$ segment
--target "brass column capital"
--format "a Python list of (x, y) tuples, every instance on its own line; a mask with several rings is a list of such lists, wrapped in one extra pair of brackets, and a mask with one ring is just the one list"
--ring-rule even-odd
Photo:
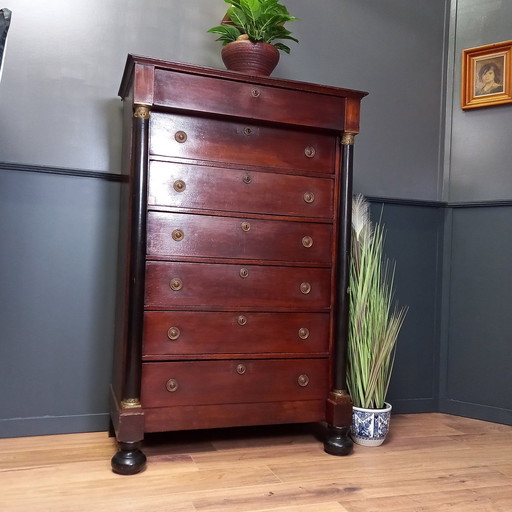
[(345, 131), (342, 136), (341, 143), (343, 145), (353, 145), (354, 143), (354, 139), (356, 134), (355, 132)]
[(149, 119), (150, 117), (150, 110), (148, 106), (146, 105), (135, 104), (134, 107), (134, 118)]

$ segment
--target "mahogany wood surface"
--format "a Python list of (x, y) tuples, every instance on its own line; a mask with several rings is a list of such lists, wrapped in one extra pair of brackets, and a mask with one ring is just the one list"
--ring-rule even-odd
[(233, 169), (152, 160), (150, 163), (148, 203), (150, 207), (170, 207), (183, 209), (216, 210), (222, 212), (241, 212), (270, 215), (323, 218), (332, 221), (333, 215), (334, 182), (331, 177), (325, 178), (270, 172), (252, 167), (246, 168), (240, 165)]
[(348, 159), (341, 143), (345, 131), (351, 136), (359, 130), (359, 103), (365, 93), (314, 84), (258, 77), (129, 55), (120, 90), (125, 110), (124, 171), (128, 178), (122, 189), (119, 309), (114, 366), (112, 420), (121, 451), (113, 458), (113, 470), (127, 475), (141, 470), (145, 460), (138, 443), (147, 432), (326, 420), (341, 429), (346, 443), (339, 453), (348, 453), (349, 398), (332, 401), (331, 395), (343, 389), (344, 383), (333, 380), (333, 370), (344, 363), (346, 321), (339, 325), (339, 290), (337, 284), (346, 271), (339, 261), (340, 232), (346, 233), (346, 190), (340, 186), (352, 179), (342, 164)]
[(229, 312), (209, 311), (145, 311), (143, 358), (156, 360), (169, 358), (178, 359), (196, 359), (220, 357), (227, 358), (232, 354), (249, 355), (262, 358), (275, 357), (306, 357), (316, 354), (326, 357), (328, 353), (329, 329), (330, 314), (326, 313), (262, 313), (237, 309)]

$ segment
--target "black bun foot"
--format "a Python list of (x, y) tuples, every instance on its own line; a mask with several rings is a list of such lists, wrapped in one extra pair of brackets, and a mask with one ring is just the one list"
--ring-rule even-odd
[(326, 440), (324, 442), (324, 449), (329, 455), (342, 456), (350, 454), (353, 449), (353, 442), (349, 436), (350, 431), (350, 427), (341, 427), (329, 426)]
[(111, 463), (113, 472), (123, 475), (132, 475), (140, 472), (146, 467), (146, 455), (139, 449), (141, 442), (125, 443), (120, 442), (119, 445), (120, 450), (112, 457)]

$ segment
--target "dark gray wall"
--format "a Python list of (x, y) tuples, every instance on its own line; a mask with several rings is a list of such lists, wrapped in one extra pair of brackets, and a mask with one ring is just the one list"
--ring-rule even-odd
[(512, 2), (499, 0), (459, 0), (454, 2), (451, 17), (451, 34), (448, 58), (450, 65), (446, 123), (447, 127), (445, 180), (445, 197), (458, 206), (450, 211), (446, 219), (445, 266), (443, 288), (443, 304), (440, 407), (442, 411), (512, 424), (512, 401), (509, 390), (510, 370), (512, 363), (510, 317), (512, 261), (512, 227), (511, 223), (512, 201), (512, 143), (512, 105), (505, 105), (462, 112), (460, 106), (461, 72), (461, 53), (463, 49), (485, 45), (511, 39)]
[(372, 218), (376, 221), (381, 219), (386, 231), (385, 253), (396, 266), (395, 280), (397, 305), (408, 307), (406, 318), (398, 339), (395, 364), (388, 397), (394, 411), (403, 413), (436, 411), (438, 407), (439, 329), (440, 298), (442, 281), (441, 266), (445, 209), (438, 206), (428, 206), (386, 203), (374, 200), (372, 204)]
[(0, 239), (1, 307), (0, 377), (0, 436), (31, 435), (105, 428), (112, 355), (115, 262), (117, 255), (118, 183), (97, 179), (4, 170), (0, 171)]
[[(116, 224), (121, 138), (120, 103), (116, 95), (127, 52), (221, 68), (218, 43), (205, 31), (222, 17), (225, 7), (223, 0), (163, 0), (143, 1), (55, 0), (11, 0), (13, 16), (0, 91), (0, 177), (2, 245), (0, 259), (2, 304), (9, 305), (0, 309), (2, 332), (0, 366), (0, 436), (102, 429), (107, 427), (107, 402), (112, 345)], [(414, 2), (407, 0), (322, 0), (322, 7), (308, 0), (286, 0), (289, 10), (302, 19), (292, 28), (301, 41), (288, 56), (283, 56), (274, 76), (367, 90), (371, 93), (363, 102), (362, 132), (356, 139), (355, 190), (366, 195), (404, 199), (400, 204), (386, 202), (389, 254), (399, 260), (397, 299), (411, 309), (401, 338), (391, 395), (396, 398), (399, 411), (434, 410), (436, 397), (438, 280), (439, 208), (407, 200), (437, 200), (440, 196), (440, 148), (444, 56), (445, 0)], [(29, 165), (32, 171), (64, 171), (70, 176), (27, 171), (4, 162)], [(88, 179), (74, 170), (93, 171)]]

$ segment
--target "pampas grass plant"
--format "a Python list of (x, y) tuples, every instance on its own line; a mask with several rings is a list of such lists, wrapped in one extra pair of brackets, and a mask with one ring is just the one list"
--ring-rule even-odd
[(352, 239), (350, 273), (350, 307), (347, 370), (347, 385), (354, 407), (383, 409), (388, 389), (395, 357), (397, 338), (406, 314), (406, 308), (398, 308), (394, 303), (394, 280), (395, 266), (383, 255), (384, 229), (380, 223), (372, 224), (369, 212), (369, 203), (362, 195), (354, 196), (352, 208)]

